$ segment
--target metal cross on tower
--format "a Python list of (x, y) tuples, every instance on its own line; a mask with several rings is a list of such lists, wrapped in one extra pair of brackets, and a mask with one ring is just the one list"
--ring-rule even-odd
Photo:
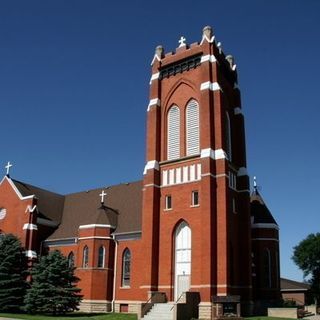
[(13, 166), (10, 162), (9, 160), (6, 166), (5, 165), (6, 171), (6, 175), (9, 176), (10, 172), (10, 168)]
[(181, 47), (186, 46), (186, 42), (185, 44), (186, 38), (182, 36), (181, 36), (179, 41), (178, 42), (180, 43), (179, 47)]

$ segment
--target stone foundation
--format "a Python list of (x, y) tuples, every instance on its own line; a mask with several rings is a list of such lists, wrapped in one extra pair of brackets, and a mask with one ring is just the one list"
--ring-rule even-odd
[(94, 313), (99, 313), (110, 312), (111, 310), (111, 301), (103, 300), (82, 300), (82, 302), (80, 304), (80, 310), (81, 312)]
[(199, 319), (204, 320), (211, 320), (212, 318), (212, 303), (208, 302), (203, 302), (199, 304)]
[(124, 313), (130, 313), (137, 314), (139, 320), (141, 317), (142, 303), (137, 301), (136, 302), (132, 301), (116, 301), (115, 304), (115, 310), (113, 310), (117, 313), (123, 312)]

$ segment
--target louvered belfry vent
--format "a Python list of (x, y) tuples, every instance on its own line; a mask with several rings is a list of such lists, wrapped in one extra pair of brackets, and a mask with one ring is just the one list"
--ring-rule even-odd
[(198, 103), (194, 100), (191, 100), (188, 104), (186, 110), (186, 138), (187, 156), (189, 156), (199, 154), (200, 150), (199, 145), (200, 141), (199, 128), (199, 107)]
[(170, 109), (168, 115), (168, 148), (168, 152), (167, 156), (168, 160), (171, 160), (176, 159), (180, 157), (180, 111), (178, 107), (174, 105)]

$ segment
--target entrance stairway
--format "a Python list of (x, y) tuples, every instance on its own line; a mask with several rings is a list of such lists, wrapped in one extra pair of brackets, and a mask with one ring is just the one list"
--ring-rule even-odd
[(156, 303), (150, 310), (143, 318), (140, 319), (144, 320), (174, 320), (174, 303)]

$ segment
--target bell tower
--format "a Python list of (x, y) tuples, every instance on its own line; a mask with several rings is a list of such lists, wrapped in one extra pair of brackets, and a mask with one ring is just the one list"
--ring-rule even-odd
[(185, 38), (181, 37), (178, 48), (173, 52), (165, 53), (162, 46), (157, 46), (152, 63), (152, 73), (150, 81), (150, 100), (147, 110), (146, 166), (144, 171), (143, 188), (142, 241), (144, 253), (143, 282), (140, 287), (145, 298), (150, 291), (164, 291), (168, 301), (177, 301), (185, 291), (198, 292), (200, 297), (199, 318), (206, 318), (219, 311), (219, 305), (212, 302), (214, 297), (240, 296), (243, 312), (251, 302), (252, 295), (250, 204), (249, 180), (246, 169), (245, 132), (238, 83), (237, 69), (232, 56), (224, 54), (220, 42), (216, 41), (212, 28), (207, 26), (203, 30), (201, 42), (188, 45)]

